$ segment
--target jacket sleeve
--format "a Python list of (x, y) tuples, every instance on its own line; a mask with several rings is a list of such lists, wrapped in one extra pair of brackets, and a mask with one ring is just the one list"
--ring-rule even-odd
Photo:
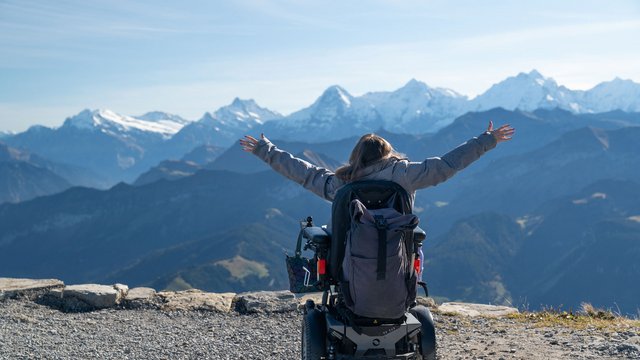
[(443, 156), (439, 157), (428, 158), (422, 162), (409, 162), (406, 169), (405, 180), (408, 186), (415, 190), (436, 185), (447, 180), (459, 171), (463, 169), (473, 162), (480, 158), (483, 154), (492, 149), (498, 144), (492, 133), (486, 132), (478, 136), (473, 138), (457, 147)]
[(291, 180), (301, 185), (315, 194), (327, 200), (332, 201), (338, 181), (333, 172), (327, 169), (316, 166), (285, 151), (278, 149), (274, 144), (267, 140), (261, 139), (254, 150), (253, 153), (269, 165), (272, 169)]

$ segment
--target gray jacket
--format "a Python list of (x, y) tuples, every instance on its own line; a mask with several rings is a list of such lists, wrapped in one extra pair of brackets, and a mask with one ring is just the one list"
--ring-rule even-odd
[[(485, 153), (495, 147), (497, 143), (493, 135), (487, 132), (471, 139), (441, 157), (428, 158), (421, 162), (413, 162), (406, 160), (389, 159), (377, 162), (364, 169), (358, 180), (388, 180), (398, 183), (410, 194), (412, 205), (414, 200), (416, 190), (436, 185), (450, 178), (457, 172), (463, 169), (476, 160)], [(339, 178), (330, 170), (316, 166), (304, 160), (295, 157), (291, 154), (278, 148), (268, 140), (261, 139), (253, 152), (257, 156), (271, 166), (275, 171), (300, 184), (307, 189), (327, 200), (333, 201), (337, 190), (346, 183)]]

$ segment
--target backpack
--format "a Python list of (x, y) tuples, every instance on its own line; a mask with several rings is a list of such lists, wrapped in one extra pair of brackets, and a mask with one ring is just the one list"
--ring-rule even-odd
[(382, 319), (397, 319), (403, 317), (407, 308), (415, 301), (416, 293), (417, 275), (413, 265), (415, 256), (412, 232), (420, 222), (415, 214), (403, 214), (392, 208), (368, 209), (358, 198), (350, 201), (349, 210), (351, 224), (347, 232), (346, 245), (342, 262), (342, 278), (341, 287), (346, 307), (356, 315), (362, 317)]

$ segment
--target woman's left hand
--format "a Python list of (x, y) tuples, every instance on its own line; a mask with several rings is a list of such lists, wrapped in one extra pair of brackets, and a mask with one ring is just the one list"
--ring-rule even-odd
[[(258, 144), (259, 140), (249, 135), (245, 135), (245, 138), (239, 140), (240, 144), (245, 152), (253, 152)], [(261, 139), (266, 139), (264, 135), (265, 134), (261, 134)]]
[(492, 134), (498, 143), (505, 141), (511, 140), (515, 132), (515, 128), (512, 127), (508, 124), (503, 125), (498, 128), (494, 130), (492, 121), (490, 121), (487, 131)]

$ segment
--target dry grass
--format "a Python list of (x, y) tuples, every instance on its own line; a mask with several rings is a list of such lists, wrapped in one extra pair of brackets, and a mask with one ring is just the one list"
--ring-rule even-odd
[(593, 328), (603, 330), (617, 331), (633, 329), (640, 330), (640, 320), (627, 318), (608, 310), (598, 309), (587, 303), (583, 303), (580, 310), (576, 312), (550, 308), (537, 312), (523, 312), (509, 315), (509, 318), (525, 322), (533, 322), (536, 326), (547, 327), (561, 326), (579, 329)]
[(250, 275), (254, 275), (260, 278), (268, 277), (269, 272), (265, 264), (250, 260), (244, 258), (238, 255), (231, 259), (221, 260), (215, 263), (222, 266), (228, 270), (232, 277), (238, 279), (242, 279)]

